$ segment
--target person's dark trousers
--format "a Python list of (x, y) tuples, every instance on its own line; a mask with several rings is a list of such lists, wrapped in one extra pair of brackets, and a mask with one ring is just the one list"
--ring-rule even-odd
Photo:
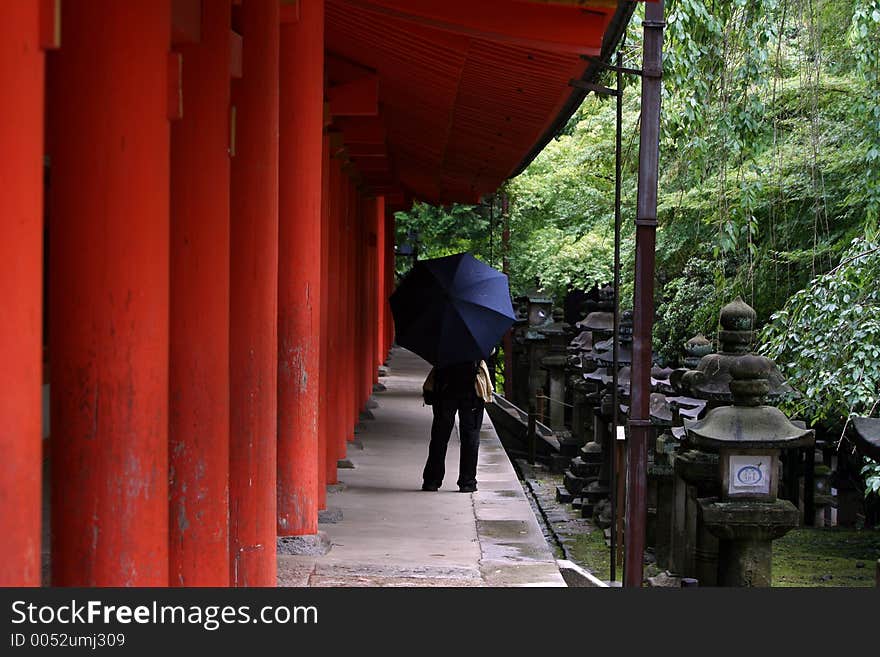
[(445, 461), (448, 443), (454, 424), (456, 412), (459, 418), (459, 432), (461, 445), (459, 469), (458, 486), (475, 486), (479, 446), (479, 434), (483, 419), (484, 405), (483, 401), (477, 398), (465, 399), (447, 399), (436, 399), (433, 408), (434, 417), (432, 427), (428, 458), (423, 473), (424, 483), (438, 486), (442, 483), (445, 473)]

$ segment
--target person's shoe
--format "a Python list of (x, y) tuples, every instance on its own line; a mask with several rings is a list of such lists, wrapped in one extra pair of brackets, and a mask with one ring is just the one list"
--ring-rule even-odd
[(424, 491), (438, 491), (440, 486), (439, 484), (432, 482), (423, 482), (421, 490)]
[(468, 484), (466, 485), (459, 486), (459, 492), (466, 493), (471, 493), (477, 491), (477, 484)]

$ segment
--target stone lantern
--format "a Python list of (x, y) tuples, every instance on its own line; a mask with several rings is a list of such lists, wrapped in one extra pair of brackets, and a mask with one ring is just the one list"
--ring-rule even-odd
[(528, 325), (531, 327), (541, 326), (552, 322), (552, 308), (553, 302), (551, 298), (541, 295), (529, 295), (528, 300), (527, 313)]
[[(729, 385), (732, 379), (730, 368), (738, 357), (749, 352), (756, 315), (755, 311), (738, 296), (736, 299), (722, 308), (720, 312), (719, 353), (707, 353), (700, 360), (696, 368), (684, 373), (681, 378), (681, 385), (691, 396), (707, 400), (709, 408), (732, 403), (732, 397)], [(786, 382), (774, 363), (769, 360), (771, 369), (767, 377), (769, 388), (767, 396), (771, 403), (775, 403), (785, 395), (793, 393), (792, 389)], [(706, 345), (700, 345), (704, 350)]]
[(553, 322), (537, 329), (548, 341), (547, 355), (540, 359), (540, 364), (549, 374), (550, 420), (550, 426), (553, 431), (562, 431), (566, 430), (565, 419), (565, 402), (566, 392), (565, 388), (566, 368), (568, 361), (567, 349), (570, 325), (562, 321), (562, 309), (556, 309), (553, 313)]
[(771, 543), (798, 525), (799, 511), (790, 501), (777, 499), (780, 449), (803, 447), (814, 444), (814, 431), (797, 427), (777, 408), (762, 404), (770, 389), (768, 378), (773, 370), (773, 362), (766, 358), (747, 353), (737, 357), (729, 364), (730, 388), (734, 405), (711, 409), (702, 420), (684, 422), (688, 438), (697, 448), (719, 453), (717, 476), (720, 486), (720, 497), (699, 499), (699, 511), (703, 525), (719, 540), (718, 584), (724, 586), (769, 586), (771, 582)]
[(702, 358), (712, 352), (713, 346), (711, 342), (700, 333), (686, 342), (684, 346), (685, 356), (683, 363), (684, 367), (692, 370), (697, 368)]
[[(534, 405), (538, 391), (544, 391), (547, 380), (546, 372), (541, 366), (541, 360), (547, 355), (549, 344), (547, 337), (538, 329), (548, 326), (553, 323), (552, 312), (552, 299), (538, 294), (531, 294), (528, 298), (527, 324), (525, 328), (523, 340), (526, 358), (528, 377), (528, 387), (525, 408), (530, 408)], [(539, 418), (543, 421), (543, 417)]]

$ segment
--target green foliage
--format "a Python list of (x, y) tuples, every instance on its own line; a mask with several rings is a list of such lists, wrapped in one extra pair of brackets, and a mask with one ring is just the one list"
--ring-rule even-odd
[[(880, 385), (880, 335), (876, 279), (880, 280), (876, 253), (854, 258), (872, 247), (880, 213), (880, 0), (667, 0), (657, 241), (655, 350), (671, 362), (681, 356), (682, 343), (699, 331), (713, 338), (719, 307), (739, 294), (756, 309), (766, 352), (773, 355), (802, 396), (788, 403), (790, 412), (841, 430), (851, 413), (874, 413)], [(537, 282), (560, 299), (568, 284), (587, 286), (611, 278), (615, 159), (615, 101), (590, 95), (567, 125), (523, 173), (505, 186), (511, 200), (509, 256), (513, 292), (523, 292)], [(498, 267), (501, 261), (500, 212), (489, 222), (484, 209), (456, 206), (447, 210), (418, 206), (398, 222), (403, 233), (413, 225), (422, 231), (422, 257), (469, 249)], [(622, 223), (622, 305), (632, 304), (640, 85), (629, 78), (623, 104)], [(623, 48), (625, 65), (639, 67), (641, 60), (640, 4)], [(614, 85), (611, 74), (602, 83)]]
[(781, 310), (775, 313), (761, 334), (762, 352), (775, 360), (790, 382), (802, 394), (788, 402), (787, 407), (791, 413), (840, 430), (844, 421), (852, 415), (870, 415), (880, 401), (880, 285), (880, 244), (875, 240), (860, 238), (854, 240), (837, 267), (811, 281), (809, 286), (793, 295)]
[(873, 494), (880, 494), (880, 464), (870, 459), (865, 459), (866, 463), (860, 473), (865, 476), (865, 482), (866, 486), (865, 493), (866, 496)]
[[(462, 252), (470, 252), (476, 257), (489, 264), (496, 265), (490, 231), (493, 217), (486, 207), (456, 204), (445, 208), (422, 203), (415, 203), (410, 211), (396, 213), (396, 242), (398, 246), (408, 244), (416, 248), (419, 259), (434, 258)], [(397, 266), (401, 274), (407, 271), (411, 262), (403, 262), (398, 258)], [(414, 238), (416, 244), (410, 244)]]
[(858, 89), (859, 93), (853, 114), (860, 138), (859, 147), (864, 154), (864, 173), (863, 182), (867, 198), (867, 211), (869, 220), (876, 226), (880, 213), (880, 0), (861, 0), (855, 3), (849, 36), (853, 56), (856, 63), (856, 79), (861, 83)]
[(671, 363), (678, 362), (685, 342), (697, 334), (702, 334), (710, 339), (714, 336), (720, 308), (725, 302), (726, 297), (716, 285), (715, 269), (714, 264), (704, 259), (693, 258), (687, 262), (680, 276), (669, 281), (662, 289), (663, 302), (657, 308), (658, 321), (654, 330), (655, 349), (662, 358)]
[(512, 283), (519, 289), (526, 289), (529, 281), (538, 280), (544, 289), (558, 299), (562, 298), (569, 283), (582, 290), (609, 281), (612, 275), (613, 242), (593, 232), (586, 233), (580, 237), (573, 236), (558, 228), (551, 226), (537, 230), (531, 234), (532, 242), (528, 250), (524, 249), (511, 254), (512, 270), (517, 273)]

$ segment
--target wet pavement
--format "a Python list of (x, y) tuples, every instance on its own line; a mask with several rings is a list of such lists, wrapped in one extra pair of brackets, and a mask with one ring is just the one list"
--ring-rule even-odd
[(431, 408), (423, 405), (420, 390), (430, 365), (402, 348), (393, 350), (388, 375), (380, 379), (387, 389), (373, 395), (379, 406), (371, 410), (375, 419), (364, 420), (345, 458), (355, 467), (339, 470), (339, 484), (328, 488), (327, 509), (319, 526), (332, 544), (328, 553), (318, 556), (278, 554), (278, 585), (283, 586), (428, 586), (453, 587), (566, 586), (558, 567), (522, 487), (487, 415), (482, 425), (477, 493), (460, 493), (455, 483), (458, 471), (458, 428), (454, 429), (447, 454), (446, 479), (438, 492), (421, 492), (421, 474), (427, 454), (432, 413)]

